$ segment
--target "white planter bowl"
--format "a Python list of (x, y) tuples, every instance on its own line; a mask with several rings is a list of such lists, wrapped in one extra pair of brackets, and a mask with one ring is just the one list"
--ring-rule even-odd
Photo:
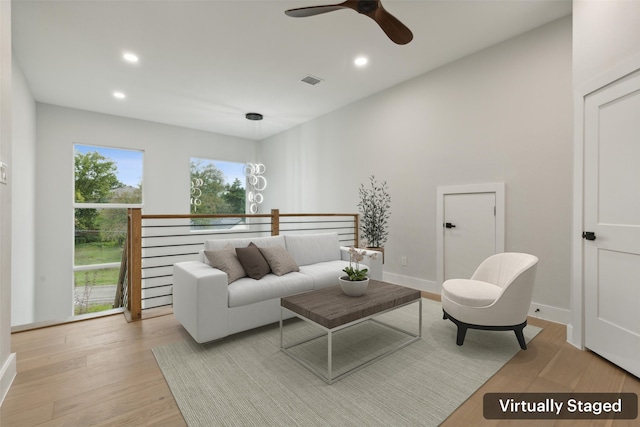
[(344, 294), (348, 296), (355, 297), (362, 296), (365, 292), (368, 286), (369, 282), (369, 278), (359, 281), (352, 281), (348, 280), (347, 276), (339, 278), (340, 285)]

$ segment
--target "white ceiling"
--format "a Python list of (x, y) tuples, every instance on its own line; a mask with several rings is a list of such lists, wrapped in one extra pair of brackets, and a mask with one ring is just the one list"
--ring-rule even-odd
[[(343, 10), (305, 18), (288, 18), (283, 12), (289, 8), (336, 3), (331, 1), (238, 0), (228, 1), (100, 1), (14, 0), (12, 6), (13, 49), (35, 98), (39, 102), (146, 120), (259, 140), (283, 131), (421, 74), (571, 13), (571, 0), (525, 0), (421, 1), (383, 0), (384, 7), (414, 32), (413, 42), (403, 46), (392, 43), (372, 20), (351, 10)], [(136, 66), (121, 60), (123, 51), (135, 52), (141, 59)], [(352, 62), (357, 55), (369, 56), (369, 65), (357, 69)], [(262, 122), (248, 122), (245, 113), (254, 111), (265, 115)], [(300, 81), (307, 74), (324, 80), (314, 87)], [(126, 93), (127, 99), (117, 100), (111, 95), (116, 89)]]

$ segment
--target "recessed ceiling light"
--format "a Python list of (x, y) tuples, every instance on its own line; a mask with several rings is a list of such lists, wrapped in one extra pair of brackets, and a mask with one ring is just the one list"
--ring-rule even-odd
[(123, 99), (127, 96), (122, 92), (118, 91), (114, 91), (116, 92), (113, 92), (113, 96), (118, 99)]
[(139, 60), (138, 56), (134, 54), (129, 52), (125, 52), (124, 54), (123, 52), (123, 59), (131, 63), (135, 63), (139, 62)]
[(363, 67), (364, 66), (368, 63), (368, 59), (366, 57), (360, 56), (362, 57), (358, 57), (354, 60), (354, 64), (359, 67)]

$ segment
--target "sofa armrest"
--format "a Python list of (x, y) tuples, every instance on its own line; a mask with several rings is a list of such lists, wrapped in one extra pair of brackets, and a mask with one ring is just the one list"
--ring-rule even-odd
[(173, 269), (173, 305), (174, 315), (198, 343), (208, 342), (228, 335), (228, 275), (222, 271), (214, 268), (199, 261), (187, 261), (174, 264)]
[[(382, 259), (383, 261), (382, 255), (383, 256), (382, 252), (368, 249), (357, 249), (360, 251), (364, 251), (365, 255), (369, 255), (376, 254), (376, 258), (374, 259), (366, 257), (362, 263), (368, 266), (368, 276), (372, 279), (381, 281), (383, 278)], [(346, 261), (350, 261), (349, 247), (342, 246), (340, 247), (341, 253), (341, 259)]]

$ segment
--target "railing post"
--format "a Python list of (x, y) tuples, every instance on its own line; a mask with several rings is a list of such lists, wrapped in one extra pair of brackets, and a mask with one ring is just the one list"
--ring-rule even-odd
[[(127, 269), (129, 265), (128, 249), (129, 247), (129, 236), (128, 232), (127, 232), (120, 265), (116, 290), (116, 295), (115, 295), (113, 308), (119, 308), (124, 307), (125, 294), (124, 289), (125, 284), (127, 283), (128, 277)], [(127, 220), (127, 225), (129, 222)]]
[(140, 320), (142, 317), (142, 291), (141, 287), (142, 277), (142, 221), (140, 208), (130, 208), (128, 212), (129, 237), (128, 260), (129, 267), (128, 272), (128, 316), (131, 321)]
[(355, 235), (354, 239), (355, 247), (358, 248), (360, 247), (359, 240), (359, 214), (355, 214), (354, 217), (354, 235)]
[(271, 235), (274, 236), (278, 236), (280, 232), (280, 218), (279, 209), (272, 209), (271, 212)]

